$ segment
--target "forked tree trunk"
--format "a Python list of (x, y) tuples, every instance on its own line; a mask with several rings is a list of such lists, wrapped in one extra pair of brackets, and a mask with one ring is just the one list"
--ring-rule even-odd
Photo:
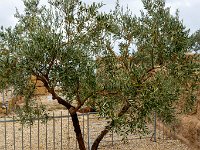
[(79, 148), (81, 150), (86, 150), (85, 144), (83, 139), (80, 127), (78, 118), (77, 113), (73, 113), (75, 114), (71, 114), (73, 124), (75, 133), (76, 133), (76, 138), (78, 142)]

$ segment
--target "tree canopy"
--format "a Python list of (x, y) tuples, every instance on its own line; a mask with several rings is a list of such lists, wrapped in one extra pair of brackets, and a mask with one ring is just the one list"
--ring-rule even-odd
[[(195, 57), (188, 59), (186, 53), (190, 47), (189, 40), (189, 32), (183, 25), (179, 18), (178, 13), (174, 16), (170, 14), (170, 9), (165, 6), (165, 0), (142, 0), (145, 10), (140, 17), (133, 15), (129, 9), (122, 9), (117, 1), (116, 8), (108, 13), (99, 12), (99, 8), (103, 7), (102, 3), (87, 5), (79, 0), (50, 0), (48, 6), (39, 6), (39, 0), (24, 0), (25, 9), (23, 15), (18, 12), (15, 15), (18, 21), (14, 28), (2, 28), (0, 35), (0, 68), (1, 88), (12, 86), (16, 95), (23, 95), (25, 102), (26, 115), (28, 119), (33, 115), (27, 115), (31, 113), (34, 96), (35, 85), (30, 82), (31, 76), (35, 76), (38, 80), (42, 81), (54, 100), (63, 105), (69, 110), (80, 149), (84, 150), (85, 148), (77, 116), (77, 111), (86, 103), (93, 103), (96, 110), (100, 115), (108, 117), (112, 120), (99, 135), (93, 144), (92, 149), (97, 149), (100, 142), (110, 129), (125, 135), (131, 133), (141, 131), (145, 131), (147, 121), (151, 119), (152, 112), (156, 112), (162, 121), (169, 122), (173, 120), (176, 110), (176, 103), (182, 93), (186, 91), (189, 100), (184, 103), (194, 104), (194, 93), (198, 76), (196, 72), (199, 67)], [(61, 89), (58, 93), (55, 89), (57, 87)]]

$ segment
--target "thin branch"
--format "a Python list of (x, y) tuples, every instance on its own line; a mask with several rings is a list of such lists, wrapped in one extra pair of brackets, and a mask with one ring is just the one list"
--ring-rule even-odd
[(55, 58), (57, 57), (53, 56), (52, 60), (50, 61), (49, 66), (46, 73), (46, 76), (48, 76), (51, 69), (54, 64)]
[(150, 70), (147, 70), (146, 74), (143, 75), (141, 79), (142, 83), (143, 83), (148, 80), (148, 79), (152, 77), (153, 72), (157, 71), (156, 70), (156, 69), (160, 69), (163, 67), (161, 66), (153, 66), (155, 67), (148, 69)]
[(78, 104), (78, 106), (74, 109), (74, 113), (75, 112), (81, 108), (89, 98), (95, 95), (95, 92), (93, 92), (87, 96), (83, 101)]
[(80, 91), (80, 83), (79, 78), (78, 78), (76, 90), (76, 98), (78, 102), (79, 106), (81, 104)]
[(131, 106), (131, 105), (127, 99), (126, 98), (126, 103), (125, 104), (119, 113), (118, 116), (119, 117), (123, 116), (128, 110)]

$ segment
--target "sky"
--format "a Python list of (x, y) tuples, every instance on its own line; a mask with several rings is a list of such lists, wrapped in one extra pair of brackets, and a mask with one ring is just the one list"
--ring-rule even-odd
[[(188, 28), (186, 29), (190, 29), (190, 33), (194, 33), (196, 30), (200, 29), (200, 0), (166, 0), (166, 6), (171, 7), (171, 13), (174, 14), (177, 8), (180, 12), (179, 15), (181, 20), (182, 18), (184, 25)], [(24, 11), (23, 10), (23, 4), (22, 0), (0, 0), (0, 26), (8, 27), (10, 26), (14, 26), (17, 20), (14, 18), (14, 14), (16, 10), (17, 7), (20, 12)], [(133, 13), (134, 14), (138, 15), (140, 14), (140, 10), (144, 8), (143, 7), (141, 0), (119, 0), (120, 4), (126, 7), (127, 6), (130, 8)], [(102, 2), (107, 5), (105, 5), (102, 10), (105, 11), (109, 11), (109, 10), (114, 8), (116, 0), (82, 0), (87, 3), (98, 2)], [(43, 4), (48, 0), (41, 0)]]

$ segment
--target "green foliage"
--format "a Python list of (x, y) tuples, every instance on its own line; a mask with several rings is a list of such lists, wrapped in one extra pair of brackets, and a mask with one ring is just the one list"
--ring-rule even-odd
[[(186, 30), (179, 18), (177, 10), (175, 17), (170, 14), (170, 8), (165, 8), (165, 2), (162, 0), (158, 0), (154, 1), (154, 0), (149, 1), (145, 0), (143, 1), (144, 5), (145, 10), (146, 9), (147, 13), (142, 12), (140, 17), (139, 19), (139, 23), (141, 24), (139, 29), (141, 34), (139, 34), (137, 45), (139, 50), (144, 52), (145, 53), (149, 53), (149, 64), (153, 65), (154, 64), (159, 64), (161, 65), (165, 63), (168, 63), (168, 61), (180, 61), (177, 59), (181, 58), (180, 54), (184, 57), (185, 53), (188, 49), (189, 44), (188, 43), (188, 36), (189, 30)], [(175, 56), (179, 55), (178, 57)]]
[(27, 124), (32, 125), (35, 120), (40, 119), (40, 120), (42, 123), (47, 121), (48, 117), (49, 118), (47, 113), (46, 110), (46, 106), (41, 104), (39, 106), (37, 102), (36, 104), (36, 100), (33, 99), (29, 100), (31, 99), (27, 100), (25, 106), (21, 108), (20, 107), (16, 109), (16, 114), (18, 115), (19, 119), (20, 120), (22, 124)]
[[(2, 28), (0, 32), (0, 77), (1, 81), (0, 88), (5, 89), (11, 86), (14, 90), (15, 95), (22, 95), (25, 101), (24, 106), (17, 111), (23, 122), (30, 120), (31, 123), (38, 114), (42, 116), (47, 114), (43, 111), (41, 113), (39, 109), (35, 109), (36, 105), (33, 103), (34, 95), (35, 85), (31, 83), (31, 77), (35, 76), (37, 80), (42, 80), (48, 90), (54, 97), (57, 95), (64, 98), (64, 100), (70, 104), (74, 103), (83, 105), (85, 99), (95, 91), (96, 80), (95, 79), (95, 71), (96, 67), (95, 62), (95, 55), (98, 51), (93, 46), (98, 36), (97, 31), (95, 28), (97, 11), (102, 5), (93, 3), (92, 5), (88, 5), (78, 0), (50, 0), (47, 6), (41, 6), (38, 0), (24, 0), (25, 9), (23, 14), (20, 14), (17, 10), (15, 16), (18, 20), (18, 22), (13, 29), (10, 28), (6, 29)], [(61, 90), (59, 93), (55, 93), (55, 88), (58, 86)]]
[(11, 84), (16, 89), (25, 90), (24, 88), (28, 86), (31, 75), (38, 76), (48, 76), (48, 83), (50, 87), (54, 87), (58, 85), (62, 88), (62, 94), (67, 97), (67, 100), (71, 100), (77, 88), (76, 82), (80, 82), (81, 86), (81, 97), (84, 97), (88, 92), (93, 90), (95, 82), (94, 75), (94, 69), (95, 65), (93, 55), (95, 54), (91, 50), (93, 38), (96, 35), (93, 27), (95, 24), (95, 14), (98, 8), (102, 6), (100, 4), (88, 6), (79, 1), (71, 0), (66, 3), (59, 1), (49, 1), (49, 8), (43, 6), (39, 7), (39, 1), (24, 1), (25, 9), (24, 15), (17, 12), (15, 15), (19, 21), (18, 22), (14, 29), (6, 29), (5, 31), (1, 31), (1, 38), (2, 36), (1, 44), (3, 56), (1, 55), (1, 77), (7, 80), (9, 76), (9, 81), (5, 80), (6, 84)]

